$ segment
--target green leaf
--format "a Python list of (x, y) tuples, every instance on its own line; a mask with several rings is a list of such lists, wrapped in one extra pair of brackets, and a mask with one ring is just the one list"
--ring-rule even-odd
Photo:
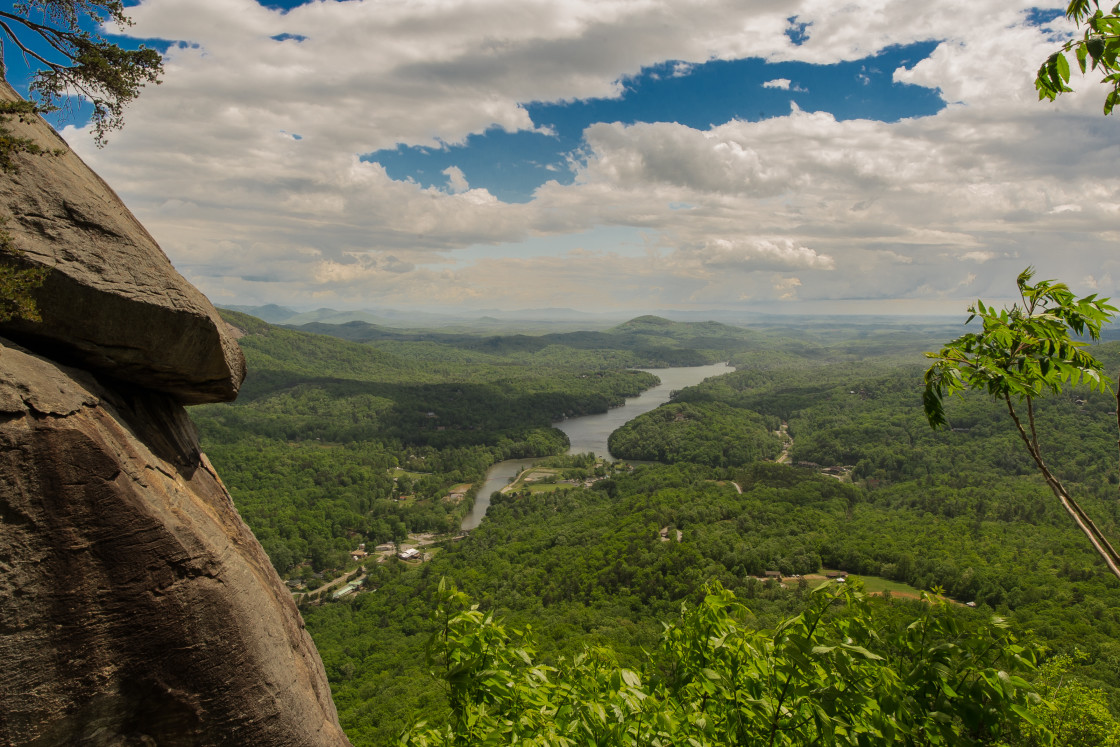
[(884, 658), (874, 653), (861, 646), (845, 644), (842, 644), (843, 648), (854, 653), (856, 653), (866, 659), (873, 660), (881, 660)]
[(1033, 726), (1040, 727), (1044, 726), (1044, 722), (1034, 713), (1028, 709), (1018, 704), (1011, 704), (1010, 709)]
[(1064, 54), (1055, 54), (1055, 61), (1057, 73), (1060, 78), (1062, 83), (1069, 81), (1070, 75), (1070, 70), (1068, 62)]

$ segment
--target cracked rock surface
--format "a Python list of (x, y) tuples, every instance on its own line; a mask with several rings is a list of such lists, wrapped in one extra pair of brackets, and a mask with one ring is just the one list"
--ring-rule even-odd
[(0, 745), (199, 745), (340, 746), (349, 744), (339, 727), (322, 664), (292, 600), (198, 445), (192, 423), (171, 395), (100, 381), (88, 372), (67, 368), (0, 338), (0, 600)]
[[(168, 394), (183, 404), (233, 400), (245, 375), (245, 360), (228, 327), (207, 299), (174, 269), (156, 242), (110, 188), (69, 149), (63, 140), (38, 116), (22, 122), (13, 117), (7, 125), (16, 136), (30, 139), (55, 155), (16, 155), (17, 172), (0, 174), (0, 217), (8, 221), (3, 227), (29, 263), (53, 269), (35, 295), (43, 321), (14, 320), (1, 326), (2, 334), (48, 356)], [(19, 101), (16, 91), (0, 80), (0, 101)]]

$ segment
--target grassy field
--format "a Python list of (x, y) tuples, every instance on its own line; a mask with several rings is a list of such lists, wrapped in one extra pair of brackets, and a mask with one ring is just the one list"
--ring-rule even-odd
[(806, 578), (814, 586), (825, 578), (826, 573), (841, 573), (848, 577), (855, 579), (857, 578), (863, 583), (865, 591), (871, 594), (880, 594), (888, 590), (892, 595), (904, 596), (916, 599), (920, 597), (920, 590), (909, 585), (873, 576), (858, 576), (833, 569), (822, 568), (817, 574), (807, 574)]
[(527, 488), (530, 493), (538, 493), (553, 492), (560, 489), (574, 487), (570, 484), (560, 483), (553, 483), (549, 484), (531, 484), (527, 486), (522, 486)]
[(556, 468), (532, 467), (520, 473), (515, 481), (502, 490), (505, 492), (511, 492), (527, 488), (531, 489), (545, 487), (544, 485), (535, 484), (550, 477), (554, 478), (562, 471)]
[(873, 576), (859, 576), (853, 578), (859, 578), (863, 583), (866, 591), (870, 593), (881, 593), (885, 591), (889, 591), (893, 594), (900, 594), (906, 596), (911, 596), (916, 598), (920, 596), (920, 590), (909, 585)]

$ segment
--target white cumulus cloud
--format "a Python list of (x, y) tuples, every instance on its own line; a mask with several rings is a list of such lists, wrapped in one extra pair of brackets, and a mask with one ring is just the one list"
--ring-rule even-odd
[[(795, 291), (800, 301), (905, 298), (956, 301), (962, 258), (971, 263), (967, 293), (1003, 292), (1020, 269), (1034, 263), (1045, 276), (1120, 278), (1120, 260), (1113, 258), (1120, 180), (1116, 172), (1120, 118), (1100, 116), (1101, 88), (1091, 79), (1074, 79), (1078, 92), (1049, 105), (1037, 103), (1030, 76), (1068, 26), (1062, 19), (1040, 28), (1025, 22), (1030, 7), (1062, 8), (1061, 3), (1020, 0), (850, 0), (765, 0), (746, 4), (731, 0), (574, 0), (570, 2), (458, 0), (311, 2), (282, 13), (251, 0), (144, 0), (129, 8), (135, 37), (180, 40), (168, 53), (163, 86), (148, 88), (127, 112), (127, 126), (100, 152), (72, 127), (63, 134), (139, 215), (180, 269), (220, 302), (331, 302), (341, 306), (378, 301), (538, 305), (552, 293), (564, 307), (606, 292), (612, 304), (737, 303), (743, 297), (764, 302)], [(700, 128), (665, 122), (598, 122), (586, 128), (573, 183), (546, 182), (526, 204), (508, 204), (469, 184), (458, 166), (445, 169), (442, 189), (394, 179), (363, 155), (402, 144), (438, 148), (490, 129), (542, 131), (525, 110), (526, 103), (620, 97), (624, 82), (647, 66), (671, 62), (681, 76), (704, 62), (748, 57), (825, 64), (866, 59), (890, 46), (934, 41), (930, 57), (890, 71), (896, 83), (936, 89), (948, 105), (935, 116), (883, 122), (799, 110), (757, 122), (731, 121)], [(623, 228), (644, 232), (650, 253), (644, 261), (600, 247), (583, 257), (540, 254), (549, 238)], [(495, 248), (487, 260), (457, 261), (455, 255), (478, 246)], [(791, 79), (761, 81), (768, 89), (797, 90)], [(798, 45), (786, 33), (791, 19), (808, 34)], [(792, 271), (801, 285), (781, 287), (778, 277)]]
[(448, 177), (448, 188), (451, 193), (456, 194), (468, 191), (470, 188), (469, 184), (464, 174), (461, 169), (455, 166), (451, 166), (440, 172)]

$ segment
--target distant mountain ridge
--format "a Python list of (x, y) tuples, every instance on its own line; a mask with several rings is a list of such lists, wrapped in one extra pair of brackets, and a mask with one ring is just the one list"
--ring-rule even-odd
[[(723, 309), (699, 310), (662, 309), (630, 318), (627, 312), (589, 312), (557, 307), (513, 310), (479, 309), (450, 312), (373, 308), (354, 310), (339, 310), (328, 308), (300, 311), (278, 304), (261, 305), (225, 305), (221, 307), (251, 315), (273, 324), (304, 325), (313, 323), (340, 324), (356, 321), (399, 329), (448, 329), (479, 334), (491, 334), (516, 332), (539, 334), (548, 332), (602, 330), (628, 325), (646, 326), (669, 323), (708, 323), (741, 328), (794, 331), (808, 329), (832, 328), (845, 330), (893, 328), (925, 333), (936, 329), (939, 336), (953, 333), (960, 328), (960, 316), (890, 317), (871, 315), (851, 315), (763, 313)], [(1120, 336), (1120, 331), (1105, 332), (1107, 340)]]
[(262, 306), (231, 305), (223, 307), (230, 310), (249, 315), (273, 324), (280, 323), (292, 318), (299, 313), (291, 309), (274, 304), (270, 304)]
[(273, 324), (304, 325), (313, 323), (340, 324), (356, 321), (385, 326), (415, 328), (432, 327), (507, 328), (514, 324), (524, 328), (528, 322), (535, 326), (594, 327), (606, 327), (626, 317), (623, 313), (601, 314), (562, 308), (549, 308), (508, 311), (489, 309), (475, 310), (466, 315), (424, 311), (381, 308), (377, 309), (341, 310), (322, 308), (310, 311), (299, 311), (275, 304), (261, 306), (227, 305), (223, 308), (251, 315)]
[(765, 345), (765, 337), (762, 333), (713, 322), (676, 322), (647, 314), (602, 331), (586, 330), (537, 334), (478, 335), (434, 330), (403, 330), (360, 321), (332, 324), (318, 322), (300, 325), (281, 325), (286, 328), (334, 337), (360, 343), (396, 342), (401, 343), (433, 343), (489, 355), (534, 354), (556, 346), (582, 350), (624, 351), (632, 357), (629, 365), (650, 367), (703, 365), (728, 360), (731, 353)]

